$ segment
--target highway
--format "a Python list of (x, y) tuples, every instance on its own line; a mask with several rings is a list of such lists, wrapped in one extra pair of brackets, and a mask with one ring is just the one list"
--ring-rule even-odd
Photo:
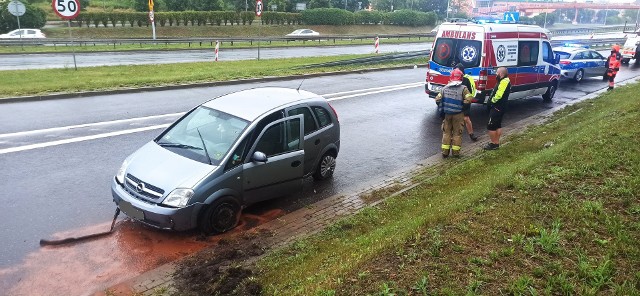
[[(0, 239), (3, 243), (3, 250), (0, 254), (0, 290), (9, 295), (78, 295), (100, 290), (162, 264), (196, 251), (215, 241), (216, 237), (202, 239), (197, 232), (174, 233), (154, 230), (120, 217), (115, 235), (85, 243), (55, 248), (39, 248), (39, 238), (74, 236), (107, 230), (115, 208), (110, 191), (111, 180), (125, 157), (159, 134), (162, 128), (189, 109), (215, 96), (243, 89), (265, 86), (297, 87), (301, 81), (295, 79), (287, 81), (147, 92), (143, 93), (94, 96), (70, 99), (0, 104), (0, 186), (3, 190), (0, 200), (4, 210), (0, 218)], [(439, 152), (441, 135), (440, 120), (435, 113), (435, 103), (424, 94), (425, 68), (417, 68), (311, 78), (304, 81), (302, 89), (326, 96), (337, 111), (342, 128), (340, 153), (334, 179), (319, 184), (307, 179), (303, 192), (251, 207), (244, 212), (240, 231), (336, 194), (347, 194), (359, 191), (376, 182), (393, 177), (394, 172), (412, 167), (422, 160)], [(563, 81), (552, 103), (543, 103), (541, 97), (510, 102), (509, 112), (505, 117), (505, 133), (509, 134), (509, 124), (606, 87), (606, 83), (599, 79), (590, 78), (578, 83)], [(472, 118), (477, 134), (484, 135), (487, 118), (482, 105), (473, 105)], [(640, 75), (640, 68), (631, 64), (620, 71), (619, 81)], [(469, 140), (466, 136), (463, 141), (463, 153)]]

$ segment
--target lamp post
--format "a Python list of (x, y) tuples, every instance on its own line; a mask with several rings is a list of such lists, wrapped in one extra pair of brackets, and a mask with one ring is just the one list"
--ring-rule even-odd
[(449, 18), (450, 4), (450, 0), (448, 0), (447, 3), (447, 9), (446, 16), (446, 20), (447, 22)]

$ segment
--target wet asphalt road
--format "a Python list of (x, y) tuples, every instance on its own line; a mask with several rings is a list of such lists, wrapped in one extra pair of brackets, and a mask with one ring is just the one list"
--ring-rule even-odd
[[(237, 90), (263, 86), (297, 87), (300, 80), (237, 85), (102, 96), (50, 101), (0, 104), (0, 151), (5, 151), (0, 157), (0, 188), (3, 213), (0, 217), (0, 240), (4, 249), (0, 254), (0, 291), (16, 285), (30, 271), (25, 271), (40, 254), (38, 240), (64, 231), (73, 236), (75, 230), (98, 225), (106, 229), (115, 208), (111, 199), (110, 182), (125, 157), (160, 133), (160, 127), (175, 120), (179, 114), (212, 97)], [(326, 96), (338, 113), (341, 126), (341, 149), (334, 178), (321, 184), (307, 180), (304, 192), (249, 208), (245, 214), (256, 215), (270, 211), (289, 212), (335, 194), (349, 194), (391, 176), (392, 172), (410, 167), (439, 151), (441, 132), (433, 101), (424, 94), (424, 68), (313, 78), (305, 81), (302, 88)], [(580, 83), (564, 80), (552, 103), (543, 103), (541, 97), (510, 102), (510, 112), (505, 117), (505, 132), (509, 133), (509, 124), (605, 87), (607, 83), (591, 77)], [(147, 126), (150, 130), (15, 152), (5, 150), (40, 143), (72, 141), (81, 137), (133, 130)], [(473, 105), (472, 118), (477, 134), (484, 134), (487, 120), (483, 105)], [(628, 66), (619, 73), (618, 81), (640, 75), (640, 67)], [(115, 261), (122, 249), (111, 249), (103, 253), (90, 253), (84, 256), (102, 256)], [(153, 232), (130, 221), (124, 221), (139, 233)], [(97, 122), (105, 123), (69, 129), (55, 128)], [(160, 232), (164, 240), (177, 236), (171, 233)], [(193, 241), (196, 234), (181, 235), (184, 240)], [(128, 238), (125, 246), (136, 243), (136, 235)], [(137, 120), (112, 122), (131, 118), (142, 118)], [(462, 151), (469, 140), (465, 136)], [(80, 256), (72, 260), (85, 260)], [(31, 269), (45, 268), (37, 265)]]
[[(130, 65), (199, 62), (213, 62), (215, 57), (213, 50), (166, 51), (114, 52), (76, 53), (76, 62), (78, 67), (125, 65)], [(69, 68), (74, 66), (72, 53), (52, 53), (50, 54), (6, 54), (0, 55), (0, 70), (44, 69), (49, 68)], [(266, 59), (297, 57), (330, 56), (352, 54), (366, 54), (374, 52), (373, 40), (370, 45), (338, 46), (310, 47), (264, 48), (260, 49), (260, 59)], [(219, 60), (229, 61), (234, 60), (247, 60), (258, 59), (258, 49), (236, 49), (223, 47), (219, 50)], [(430, 49), (431, 43), (384, 44), (382, 39), (379, 49), (381, 53), (417, 51)]]

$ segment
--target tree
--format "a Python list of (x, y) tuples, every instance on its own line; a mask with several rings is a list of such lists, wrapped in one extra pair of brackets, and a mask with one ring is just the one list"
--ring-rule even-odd
[(308, 5), (307, 9), (324, 8), (330, 8), (330, 0), (310, 0), (308, 4)]
[[(544, 27), (552, 25), (556, 22), (558, 16), (554, 13), (542, 13), (532, 18), (534, 22), (534, 23), (538, 25), (539, 26)], [(546, 26), (545, 23), (545, 19), (546, 21)]]
[[(45, 25), (46, 21), (46, 13), (44, 10), (26, 3), (26, 11), (24, 15), (20, 17), (21, 28), (41, 28)], [(17, 18), (8, 12), (8, 7), (9, 1), (0, 4), (0, 33), (5, 33), (13, 30), (18, 28)]]

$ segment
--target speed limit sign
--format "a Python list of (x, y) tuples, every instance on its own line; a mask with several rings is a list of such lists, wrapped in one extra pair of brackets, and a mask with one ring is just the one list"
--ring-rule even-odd
[(260, 17), (262, 13), (263, 9), (263, 4), (262, 0), (256, 0), (255, 12), (256, 16)]
[(73, 19), (77, 17), (80, 11), (80, 5), (79, 0), (53, 0), (52, 5), (54, 12), (63, 19), (69, 20)]

